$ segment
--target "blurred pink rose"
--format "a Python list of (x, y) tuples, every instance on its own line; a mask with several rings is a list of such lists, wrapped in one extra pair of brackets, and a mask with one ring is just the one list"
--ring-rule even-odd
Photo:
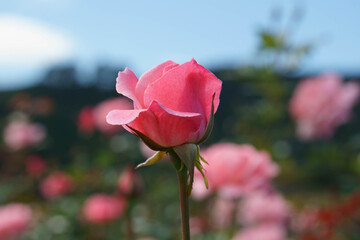
[(297, 125), (297, 135), (303, 140), (310, 140), (318, 138), (330, 138), (333, 134), (338, 126), (347, 122), (351, 116), (351, 109), (356, 103), (360, 95), (360, 88), (359, 84), (352, 82), (344, 83), (340, 76), (333, 74), (324, 74), (320, 76), (306, 79), (299, 83), (290, 102), (289, 109), (290, 113), (295, 120)]
[(195, 216), (194, 217), (190, 217), (189, 222), (190, 220), (190, 234), (193, 236), (203, 233), (208, 230), (208, 228), (209, 222), (207, 217), (203, 217)]
[(219, 104), (219, 98), (222, 82), (216, 76), (192, 59), (192, 60), (181, 65), (168, 61), (157, 66), (142, 75), (139, 80), (132, 71), (127, 68), (122, 72), (119, 72), (116, 86), (117, 92), (126, 96), (133, 100), (134, 106), (134, 110), (114, 110), (109, 113), (107, 117), (108, 123), (116, 125), (127, 125), (126, 129), (131, 132), (130, 127), (144, 135), (151, 141), (153, 150), (181, 145), (187, 143), (196, 143), (203, 137), (211, 115), (212, 99), (215, 93), (214, 106), (216, 111)]
[(40, 189), (44, 197), (48, 199), (54, 199), (58, 197), (66, 194), (70, 192), (74, 189), (74, 184), (73, 180), (68, 174), (61, 172), (54, 172), (43, 181), (40, 187)]
[(93, 112), (94, 112), (93, 107), (89, 106), (84, 106), (86, 107), (82, 108), (78, 115), (77, 121), (77, 125), (80, 132), (84, 134), (91, 134), (95, 129), (95, 121), (93, 115), (94, 115)]
[(126, 202), (124, 198), (120, 197), (116, 197), (104, 194), (95, 194), (87, 199), (83, 207), (83, 214), (86, 220), (89, 222), (97, 224), (101, 224), (113, 221), (119, 218), (126, 209)]
[(290, 210), (288, 204), (284, 198), (280, 195), (275, 193), (257, 192), (245, 197), (240, 206), (238, 213), (238, 219), (240, 223), (249, 224), (257, 223), (261, 222), (285, 223), (287, 219), (289, 219), (290, 214)]
[(22, 148), (35, 145), (41, 142), (45, 138), (46, 134), (45, 128), (39, 124), (33, 124), (28, 122), (22, 121), (14, 121), (7, 125), (4, 131), (3, 135), (5, 144), (12, 150), (18, 150)]
[(221, 197), (228, 198), (236, 198), (267, 185), (273, 177), (277, 175), (279, 171), (278, 167), (271, 159), (268, 153), (264, 151), (259, 151), (250, 145), (239, 145), (231, 143), (218, 143), (220, 144), (215, 144), (200, 153), (209, 164), (210, 165), (204, 164), (205, 172), (209, 185), (209, 190), (206, 189), (200, 173), (196, 172), (193, 190), (193, 197), (200, 199), (205, 197), (212, 192), (216, 191)]
[(99, 131), (105, 134), (112, 134), (117, 133), (120, 129), (121, 131), (122, 127), (117, 125), (110, 125), (110, 124), (106, 122), (106, 117), (108, 113), (112, 110), (116, 109), (123, 110), (128, 110), (132, 108), (132, 104), (131, 103), (128, 99), (120, 97), (116, 97), (118, 98), (112, 98), (104, 101), (95, 106), (93, 113), (93, 115), (94, 121), (96, 126)]
[(28, 228), (32, 220), (32, 213), (31, 209), (27, 206), (23, 204), (17, 203), (14, 203), (6, 205), (0, 207), (0, 240), (5, 240), (16, 239), (21, 236), (24, 231)]
[(233, 199), (226, 199), (219, 197), (217, 197), (211, 209), (211, 218), (214, 225), (221, 228), (225, 228), (230, 226), (232, 222), (236, 208), (236, 205)]
[(236, 236), (231, 240), (285, 240), (287, 239), (286, 234), (286, 230), (282, 225), (276, 224), (270, 224), (266, 223), (266, 224), (257, 225), (250, 227), (244, 228), (236, 234)]
[(38, 155), (30, 155), (26, 160), (26, 170), (28, 174), (35, 177), (39, 177), (41, 175), (45, 172), (47, 167), (46, 163), (42, 157)]
[(141, 194), (143, 190), (143, 183), (141, 178), (134, 168), (135, 167), (129, 166), (125, 168), (125, 169), (121, 175), (118, 180), (118, 186), (121, 193), (126, 196), (131, 197), (137, 196)]

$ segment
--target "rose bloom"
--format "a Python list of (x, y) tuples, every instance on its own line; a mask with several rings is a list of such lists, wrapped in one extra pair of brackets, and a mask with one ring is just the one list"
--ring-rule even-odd
[(87, 221), (96, 224), (102, 224), (110, 222), (115, 220), (119, 218), (126, 209), (126, 203), (125, 199), (121, 197), (117, 197), (104, 194), (95, 194), (87, 199), (83, 207), (83, 215)]
[(232, 199), (227, 199), (219, 197), (218, 196), (215, 200), (214, 204), (211, 209), (211, 218), (214, 225), (221, 228), (225, 228), (231, 226), (236, 207), (235, 201)]
[(289, 219), (290, 211), (288, 204), (284, 198), (280, 195), (275, 193), (255, 192), (245, 197), (242, 202), (239, 209), (238, 214), (238, 219), (240, 223), (249, 224), (257, 223), (262, 222), (285, 223)]
[(276, 224), (271, 224), (265, 223), (263, 224), (262, 224), (244, 228), (236, 234), (236, 236), (231, 240), (285, 240), (287, 239), (286, 234), (286, 230), (282, 225)]
[(351, 116), (351, 109), (356, 103), (360, 95), (360, 88), (359, 84), (352, 82), (344, 83), (340, 76), (333, 74), (324, 74), (320, 76), (306, 79), (301, 81), (296, 88), (293, 96), (290, 101), (289, 110), (297, 125), (297, 135), (303, 140), (310, 140), (320, 138), (330, 138), (338, 126), (347, 122)]
[(121, 193), (126, 196), (137, 196), (141, 194), (143, 190), (143, 183), (141, 178), (139, 175), (132, 166), (128, 166), (123, 172), (119, 178), (118, 181), (118, 187)]
[(46, 134), (45, 128), (42, 125), (29, 123), (25, 121), (14, 121), (7, 125), (4, 131), (3, 135), (4, 139), (4, 143), (12, 150), (18, 150), (26, 147), (35, 145), (41, 142), (45, 138)]
[(193, 187), (193, 196), (198, 199), (202, 199), (212, 192), (216, 191), (221, 197), (228, 198), (237, 198), (267, 185), (268, 185), (272, 178), (276, 176), (279, 171), (278, 167), (271, 159), (268, 153), (264, 151), (259, 151), (250, 145), (240, 145), (232, 143), (220, 143), (211, 146), (200, 153), (209, 164), (204, 164), (205, 172), (209, 185), (209, 189), (207, 191), (201, 175), (197, 170)]
[(17, 203), (12, 203), (4, 206), (0, 206), (0, 240), (5, 240), (16, 239), (21, 236), (24, 231), (28, 228), (32, 220), (32, 213), (31, 209), (27, 206), (23, 204)]
[(195, 236), (205, 232), (208, 231), (209, 227), (209, 221), (207, 217), (193, 216), (195, 217), (190, 217), (189, 220), (190, 234), (193, 236)]
[(132, 108), (132, 104), (131, 103), (128, 99), (120, 97), (116, 97), (118, 98), (114, 98), (108, 99), (102, 102), (95, 106), (93, 114), (94, 121), (96, 126), (99, 131), (105, 134), (113, 134), (118, 132), (123, 128), (120, 126), (114, 125), (110, 125), (110, 124), (106, 122), (106, 117), (109, 112), (114, 109), (128, 110)]
[(92, 134), (95, 129), (95, 123), (93, 115), (94, 115), (93, 112), (94, 112), (93, 107), (90, 106), (86, 106), (79, 112), (77, 120), (77, 125), (80, 132), (84, 134)]
[(36, 177), (38, 177), (45, 172), (47, 167), (46, 163), (42, 157), (38, 155), (30, 155), (26, 160), (26, 170), (29, 175)]
[(129, 131), (146, 137), (151, 143), (153, 150), (159, 150), (181, 145), (187, 143), (196, 143), (203, 137), (210, 118), (214, 93), (214, 110), (215, 112), (219, 104), (219, 97), (222, 83), (216, 76), (193, 60), (180, 65), (171, 61), (164, 62), (145, 73), (138, 79), (130, 69), (126, 68), (123, 72), (119, 72), (116, 85), (117, 92), (133, 100), (134, 110), (114, 110), (109, 113), (107, 117), (107, 122), (114, 125), (123, 125)]
[(43, 181), (40, 187), (41, 192), (45, 198), (50, 199), (54, 199), (66, 194), (70, 192), (74, 189), (74, 183), (72, 179), (68, 174), (61, 172), (54, 172)]

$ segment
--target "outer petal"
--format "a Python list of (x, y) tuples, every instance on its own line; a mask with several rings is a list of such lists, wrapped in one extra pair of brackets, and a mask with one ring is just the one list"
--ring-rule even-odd
[(139, 81), (136, 86), (135, 92), (137, 97), (143, 108), (147, 108), (150, 104), (150, 102), (149, 105), (144, 105), (144, 99), (143, 101), (144, 93), (148, 85), (162, 77), (164, 73), (170, 69), (178, 66), (178, 64), (172, 61), (167, 61), (161, 64), (160, 64), (146, 72), (140, 77)]
[(139, 116), (140, 112), (145, 111), (147, 110), (145, 109), (141, 110), (113, 110), (109, 112), (106, 118), (107, 123), (111, 124), (112, 125), (125, 125), (132, 122)]
[(214, 106), (216, 111), (219, 104), (219, 97), (222, 83), (215, 75), (192, 59), (192, 60), (168, 71), (160, 78), (156, 81), (150, 84), (147, 88), (144, 95), (144, 102), (145, 106), (149, 105), (154, 99), (158, 101), (168, 108), (181, 112), (194, 112), (202, 114), (206, 120), (206, 122), (202, 124), (206, 125), (210, 117), (211, 111), (213, 93), (215, 93)]
[[(159, 145), (163, 147), (171, 147), (194, 141), (198, 138), (198, 130), (201, 125), (202, 117), (199, 113), (194, 113), (178, 112), (166, 108), (157, 102), (155, 100), (146, 111), (140, 111), (137, 118), (127, 125), (142, 133)], [(131, 117), (127, 117), (130, 120), (135, 114)]]
[(116, 81), (116, 88), (117, 92), (133, 100), (135, 108), (141, 108), (139, 102), (138, 98), (136, 96), (135, 91), (136, 85), (138, 82), (138, 80), (136, 76), (130, 69), (126, 68), (123, 72), (119, 72)]

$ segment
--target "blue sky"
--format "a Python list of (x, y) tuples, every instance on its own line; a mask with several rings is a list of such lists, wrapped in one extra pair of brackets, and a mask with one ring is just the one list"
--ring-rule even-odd
[(319, 44), (314, 54), (307, 59), (303, 69), (324, 71), (329, 70), (347, 72), (360, 72), (360, 49), (359, 45), (360, 29), (358, 25), (360, 1), (356, 0), (339, 1), (335, 0), (310, 0), (306, 1), (282, 0), (226, 0), (222, 1), (202, 0), (163, 1), (158, 0), (144, 1), (136, 0), (132, 1), (112, 0), (104, 1), (82, 0), (13, 0), (2, 2), (0, 12), (0, 30), (5, 37), (5, 44), (0, 41), (0, 76), (0, 89), (21, 87), (33, 83), (49, 65), (66, 62), (75, 63), (82, 70), (91, 74), (97, 64), (106, 63), (116, 66), (126, 65), (138, 75), (150, 68), (168, 59), (182, 63), (193, 57), (201, 64), (207, 67), (219, 66), (228, 64), (237, 65), (251, 61), (257, 45), (256, 31), (268, 23), (271, 10), (276, 6), (283, 10), (285, 19), (290, 15), (294, 7), (300, 4), (306, 13), (296, 31), (293, 40), (297, 42), (316, 40)]

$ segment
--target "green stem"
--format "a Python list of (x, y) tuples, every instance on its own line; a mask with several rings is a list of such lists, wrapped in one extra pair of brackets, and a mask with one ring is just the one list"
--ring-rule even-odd
[(169, 151), (170, 156), (177, 173), (179, 188), (180, 207), (181, 219), (182, 240), (190, 240), (189, 216), (189, 202), (187, 192), (187, 180), (188, 176), (187, 169), (181, 162), (181, 161), (175, 152), (171, 151)]

